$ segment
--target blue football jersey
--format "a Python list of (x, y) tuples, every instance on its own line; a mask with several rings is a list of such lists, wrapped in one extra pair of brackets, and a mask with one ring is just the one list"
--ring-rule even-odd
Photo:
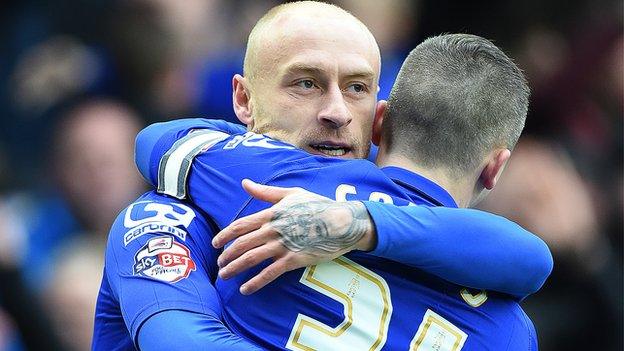
[(221, 306), (213, 284), (217, 270), (216, 262), (217, 252), (210, 244), (214, 226), (203, 214), (188, 204), (152, 191), (143, 195), (121, 212), (111, 228), (106, 250), (104, 274), (97, 302), (92, 350), (133, 350), (138, 330), (144, 321), (156, 313), (168, 310), (180, 310), (200, 313), (221, 319)]
[[(364, 202), (375, 224), (377, 233), (377, 246), (370, 253), (376, 256), (385, 258), (418, 268), (459, 285), (501, 292), (521, 299), (537, 291), (543, 284), (553, 268), (552, 255), (543, 240), (503, 217), (476, 210), (437, 206), (385, 206), (373, 201), (385, 201), (383, 195), (377, 192), (370, 195), (372, 201)], [(196, 118), (177, 120), (153, 124), (141, 131), (136, 140), (135, 156), (138, 169), (148, 182), (164, 190), (165, 183), (171, 188), (166, 192), (184, 197), (187, 172), (193, 156), (229, 135), (245, 133), (245, 129), (239, 125), (234, 125), (223, 121)], [(353, 195), (354, 188), (347, 184), (336, 190), (336, 199), (343, 199)], [(217, 131), (223, 133), (210, 133), (189, 137), (189, 133), (203, 130)], [(163, 164), (170, 164), (168, 171), (158, 172)], [(235, 183), (232, 188), (241, 190)], [(242, 141), (248, 145), (254, 141)], [(388, 173), (391, 168), (386, 168), (384, 172)], [(180, 173), (179, 169), (187, 170)]]
[[(249, 296), (242, 296), (238, 290), (241, 284), (259, 272), (267, 263), (262, 264), (229, 280), (217, 279), (216, 286), (223, 303), (223, 317), (231, 330), (269, 349), (320, 350), (536, 350), (536, 338), (533, 325), (516, 301), (506, 296), (482, 291), (474, 291), (448, 282), (412, 267), (361, 252), (354, 252), (330, 262), (285, 274), (261, 290)], [(249, 198), (239, 184), (246, 177), (260, 183), (289, 187), (297, 186), (337, 200), (366, 200), (406, 206), (413, 205), (457, 207), (452, 197), (440, 186), (414, 173), (394, 167), (380, 169), (366, 160), (340, 160), (310, 155), (287, 144), (253, 133), (233, 135), (212, 131), (197, 131), (180, 140), (163, 156), (158, 173), (159, 191), (180, 198), (189, 198), (222, 228), (235, 219), (265, 209), (269, 204)]]

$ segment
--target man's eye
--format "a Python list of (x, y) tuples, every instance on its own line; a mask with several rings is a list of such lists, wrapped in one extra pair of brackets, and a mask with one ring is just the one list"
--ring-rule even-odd
[(350, 92), (357, 93), (361, 93), (366, 91), (366, 88), (364, 84), (359, 83), (355, 83), (348, 86), (347, 89)]
[(298, 86), (306, 89), (310, 89), (314, 88), (315, 85), (313, 81), (309, 79), (305, 79), (307, 80), (302, 80), (295, 83)]

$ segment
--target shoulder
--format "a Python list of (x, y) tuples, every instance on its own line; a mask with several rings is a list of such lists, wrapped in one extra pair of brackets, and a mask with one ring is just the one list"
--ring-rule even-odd
[(137, 276), (142, 276), (172, 283), (185, 278), (200, 265), (209, 274), (214, 273), (214, 267), (210, 266), (216, 254), (210, 243), (211, 238), (215, 231), (215, 227), (211, 219), (188, 203), (152, 191), (143, 195), (120, 212), (115, 221), (109, 234), (105, 257), (105, 264), (108, 276), (116, 277), (110, 283), (119, 283), (121, 279)]
[(300, 159), (309, 158), (311, 155), (300, 149), (292, 145), (269, 137), (264, 135), (251, 132), (247, 132), (242, 134), (232, 135), (216, 144), (212, 147), (204, 149), (199, 155), (201, 157), (209, 157), (215, 155), (222, 155), (226, 154), (237, 158), (233, 161), (238, 162), (249, 160), (258, 160), (271, 161), (278, 160), (283, 161), (285, 157), (291, 159)]
[(171, 164), (178, 172), (166, 172), (171, 168), (167, 159), (161, 163), (161, 179), (167, 180), (166, 174), (173, 174), (170, 178), (172, 184), (174, 178), (183, 179), (186, 174), (191, 174), (191, 167), (194, 172), (204, 173), (208, 172), (214, 175), (223, 175), (223, 178), (230, 178), (240, 179), (250, 177), (259, 182), (267, 181), (276, 176), (294, 171), (314, 171), (320, 169), (366, 169), (375, 169), (374, 163), (364, 160), (349, 160), (313, 155), (292, 145), (269, 137), (265, 135), (248, 132), (243, 134), (233, 135), (204, 149), (187, 159), (194, 157), (196, 161), (192, 167), (188, 161), (185, 169), (176, 164)]
[(169, 234), (185, 242), (190, 232), (205, 230), (210, 225), (208, 220), (201, 212), (194, 208), (192, 204), (150, 191), (144, 194), (121, 211), (117, 217), (110, 231), (109, 242), (115, 240), (127, 246), (133, 241), (147, 234)]

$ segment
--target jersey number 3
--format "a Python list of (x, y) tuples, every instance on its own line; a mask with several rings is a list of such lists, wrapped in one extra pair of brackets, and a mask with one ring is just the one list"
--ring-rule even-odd
[[(306, 315), (299, 314), (290, 335), (286, 348), (294, 350), (380, 350), (385, 344), (392, 311), (392, 305), (389, 287), (382, 277), (360, 265), (344, 257), (340, 257), (332, 261), (320, 265), (309, 267), (305, 270), (299, 282), (343, 304), (345, 319), (337, 326), (332, 328)], [(467, 337), (465, 333), (431, 310), (427, 311), (410, 345), (409, 350), (437, 350), (460, 351)]]

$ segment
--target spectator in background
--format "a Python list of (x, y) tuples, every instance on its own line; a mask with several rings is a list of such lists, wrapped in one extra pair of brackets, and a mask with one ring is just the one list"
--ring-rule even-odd
[(95, 309), (95, 300), (101, 279), (104, 247), (108, 230), (119, 209), (143, 191), (143, 184), (133, 165), (133, 146), (134, 136), (141, 126), (135, 114), (124, 105), (113, 101), (95, 100), (83, 103), (69, 111), (55, 132), (53, 166), (56, 181), (82, 232), (63, 241), (54, 255), (50, 280), (44, 295), (57, 331), (69, 350), (84, 350), (90, 347), (93, 324), (92, 314)]
[(21, 254), (25, 248), (25, 238), (16, 234), (23, 233), (17, 216), (6, 197), (7, 188), (13, 175), (4, 155), (4, 148), (0, 144), (0, 280), (3, 284), (0, 284), (0, 350), (12, 351), (45, 349), (53, 351), (62, 349), (59, 339), (51, 330), (51, 324), (38, 298), (24, 283), (20, 270)]
[(563, 149), (537, 139), (525, 139), (517, 145), (513, 158), (495, 190), (481, 205), (483, 209), (506, 216), (532, 231), (539, 233), (551, 248), (556, 264), (551, 277), (539, 294), (527, 300), (525, 307), (534, 320), (540, 337), (540, 348), (546, 350), (567, 350), (586, 349), (607, 350), (616, 349), (617, 341), (612, 336), (618, 333), (618, 317), (621, 313), (621, 302), (611, 295), (618, 281), (618, 258), (610, 245), (604, 228), (599, 225), (597, 208), (592, 195), (592, 188), (584, 181)]
[(368, 0), (339, 0), (339, 4), (348, 11), (352, 13), (370, 28), (380, 46), (382, 58), (381, 74), (379, 84), (380, 90), (378, 94), (378, 99), (386, 100), (395, 81), (402, 64), (409, 53), (421, 40), (419, 35), (414, 35), (418, 22), (420, 12), (419, 1), (405, 0), (388, 0), (384, 1)]
[(50, 171), (44, 191), (14, 195), (9, 200), (14, 232), (5, 235), (15, 246), (21, 243), (23, 248), (9, 252), (21, 254), (10, 258), (20, 267), (29, 286), (42, 297), (68, 350), (81, 350), (89, 348), (93, 322), (92, 317), (102, 272), (102, 255), (107, 233), (113, 219), (124, 204), (132, 200), (145, 189), (133, 162), (133, 149), (134, 137), (142, 126), (137, 117), (126, 105), (110, 100), (86, 100), (76, 105), (63, 114), (53, 133), (50, 162)]
[(105, 244), (98, 242), (94, 244), (94, 240), (80, 240), (60, 248), (57, 257), (51, 283), (44, 293), (43, 303), (49, 313), (54, 331), (63, 343), (66, 350), (73, 351), (87, 350), (90, 348), (94, 322), (93, 317), (95, 309), (96, 299), (101, 280), (104, 261), (102, 255)]
[[(273, 0), (262, 1), (246, 0), (226, 1), (222, 1), (219, 7), (221, 14), (217, 19), (219, 25), (229, 29), (225, 31), (219, 30), (210, 33), (219, 35), (221, 41), (215, 49), (204, 56), (203, 61), (197, 69), (197, 102), (196, 111), (199, 116), (210, 118), (215, 117), (235, 123), (240, 123), (233, 112), (232, 105), (232, 77), (236, 74), (242, 73), (243, 61), (248, 36), (257, 19), (280, 2)], [(236, 25), (232, 25), (230, 20), (236, 17)]]
[(56, 182), (83, 229), (105, 236), (118, 211), (129, 201), (142, 191), (142, 182), (133, 164), (133, 149), (134, 137), (141, 126), (137, 116), (126, 106), (118, 102), (103, 100), (94, 100), (82, 103), (70, 110), (55, 131), (53, 143), (53, 162), (52, 167)]
[[(522, 41), (520, 65), (526, 68), (530, 82), (535, 82), (533, 108), (527, 121), (527, 129), (541, 141), (526, 145), (525, 159), (512, 160), (510, 167), (519, 161), (518, 170), (505, 175), (510, 178), (522, 168), (526, 170), (514, 186), (533, 194), (540, 194), (542, 213), (520, 213), (517, 221), (541, 233), (552, 249), (556, 264), (552, 275), (541, 294), (528, 301), (527, 309), (540, 329), (541, 345), (546, 349), (558, 350), (581, 349), (622, 349), (622, 285), (622, 236), (623, 210), (622, 206), (624, 93), (624, 63), (622, 17), (622, 4), (588, 2), (584, 15), (575, 17), (573, 29), (567, 32), (544, 23), (530, 27)], [(520, 210), (523, 206), (523, 195), (514, 204), (492, 203), (491, 208), (502, 206), (498, 211)], [(533, 160), (537, 165), (525, 168)]]

